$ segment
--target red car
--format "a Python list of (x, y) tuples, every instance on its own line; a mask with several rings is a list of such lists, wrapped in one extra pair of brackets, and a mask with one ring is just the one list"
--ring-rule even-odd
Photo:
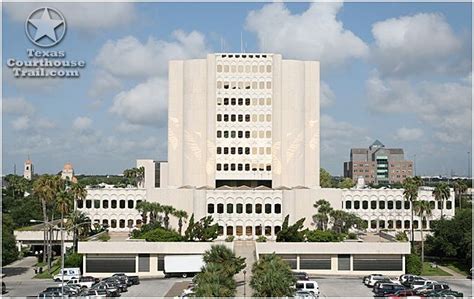
[(389, 294), (385, 295), (385, 298), (394, 299), (402, 298), (417, 299), (423, 298), (423, 297), (416, 294), (415, 291), (411, 290), (402, 290), (398, 291), (393, 294)]

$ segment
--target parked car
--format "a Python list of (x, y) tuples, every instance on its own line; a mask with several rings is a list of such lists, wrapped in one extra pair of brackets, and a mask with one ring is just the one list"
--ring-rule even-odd
[(387, 279), (387, 277), (383, 276), (377, 276), (373, 275), (375, 276), (370, 275), (368, 280), (367, 281), (366, 286), (371, 287), (373, 288), (376, 282), (379, 281)]
[(127, 292), (128, 290), (128, 286), (126, 282), (119, 279), (120, 278), (113, 277), (109, 277), (104, 279), (101, 281), (109, 283), (117, 287), (120, 291), (121, 292)]
[(399, 279), (400, 283), (408, 287), (409, 287), (411, 283), (415, 280), (425, 280), (424, 278), (416, 275), (410, 274), (404, 274), (399, 277)]
[(420, 299), (423, 297), (416, 295), (416, 294), (414, 290), (406, 289), (404, 290), (400, 290), (392, 294), (386, 294), (385, 297), (387, 299), (397, 299), (401, 298), (414, 299)]
[[(85, 282), (80, 279), (75, 278), (77, 279), (72, 279), (64, 283), (64, 285), (72, 287), (79, 286), (79, 289), (84, 288), (88, 288), (92, 287), (93, 283), (94, 284), (96, 283), (93, 281), (87, 281)], [(57, 285), (60, 286), (63, 284), (63, 283), (61, 283)]]
[(432, 283), (419, 288), (414, 289), (415, 292), (420, 295), (425, 294), (429, 292), (434, 291), (450, 290), (450, 288), (448, 284), (446, 283), (442, 283), (434, 282), (436, 283)]
[(97, 283), (100, 282), (100, 279), (95, 277), (89, 276), (82, 276), (80, 279), (81, 282), (92, 282), (92, 286), (93, 285)]
[(62, 298), (62, 296), (60, 292), (56, 292), (50, 291), (52, 292), (42, 292), (38, 294), (37, 298)]
[(410, 284), (410, 288), (412, 289), (416, 289), (433, 283), (436, 283), (436, 281), (429, 280), (423, 279), (421, 280), (415, 280)]
[(308, 299), (319, 298), (313, 292), (309, 291), (296, 291), (294, 297), (295, 298), (310, 298)]
[(364, 276), (362, 280), (362, 281), (366, 286), (369, 280), (372, 276), (384, 276), (381, 274), (369, 274), (371, 275)]
[(460, 297), (464, 297), (463, 294), (463, 293), (451, 290), (441, 290), (439, 291), (432, 291), (425, 294), (426, 297), (447, 298)]
[(397, 281), (394, 281), (388, 278), (389, 277), (384, 277), (383, 279), (379, 280), (376, 281), (374, 285), (373, 289), (378, 288), (379, 285), (383, 283), (390, 283), (401, 284)]
[(309, 280), (309, 277), (307, 273), (306, 272), (302, 272), (292, 271), (293, 276), (297, 279), (295, 280)]
[(374, 296), (380, 297), (378, 296), (384, 296), (387, 294), (392, 294), (398, 291), (406, 289), (403, 285), (394, 283), (382, 283), (378, 285), (378, 287), (373, 289)]
[(132, 283), (132, 285), (136, 285), (140, 284), (139, 276), (128, 276), (129, 281), (133, 282)]
[(64, 268), (62, 274), (61, 272), (57, 274), (53, 277), (54, 281), (68, 281), (72, 279), (79, 278), (81, 277), (81, 273), (80, 268)]
[(114, 285), (110, 283), (104, 282), (100, 282), (92, 287), (91, 290), (104, 290), (111, 294), (112, 296), (116, 297), (120, 296), (120, 290)]
[(60, 287), (62, 286), (53, 286), (55, 287), (50, 287), (46, 288), (43, 292), (57, 292), (62, 293), (63, 288), (64, 289), (64, 295), (74, 296), (78, 294), (79, 292), (77, 288), (76, 287), (64, 286), (64, 288)]
[(319, 290), (319, 286), (317, 282), (316, 281), (308, 280), (298, 280), (295, 285), (295, 288), (297, 292), (300, 291), (308, 291), (312, 292), (317, 296), (319, 296), (320, 291)]
[(131, 286), (133, 284), (131, 280), (130, 280), (128, 276), (123, 273), (117, 273), (112, 275), (113, 278), (116, 278), (127, 284), (127, 286)]
[(85, 290), (78, 295), (82, 298), (84, 298), (88, 299), (93, 298), (100, 298), (111, 297), (113, 296), (106, 291), (104, 290)]

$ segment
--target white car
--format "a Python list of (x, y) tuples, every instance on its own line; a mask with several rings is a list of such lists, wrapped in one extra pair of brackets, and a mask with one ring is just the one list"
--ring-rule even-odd
[(374, 286), (378, 281), (382, 281), (383, 280), (388, 279), (388, 278), (384, 276), (380, 276), (370, 275), (367, 281), (366, 285), (369, 287), (374, 287)]
[(320, 292), (318, 283), (316, 281), (308, 280), (300, 280), (295, 283), (296, 292), (303, 291), (313, 292), (316, 295), (314, 296), (319, 296)]
[(64, 268), (62, 274), (61, 271), (53, 277), (54, 281), (68, 281), (72, 279), (76, 279), (81, 278), (81, 273), (80, 268)]

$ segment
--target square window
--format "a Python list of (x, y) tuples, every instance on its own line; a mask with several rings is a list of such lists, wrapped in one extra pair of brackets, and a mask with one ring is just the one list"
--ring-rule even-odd
[(217, 138), (221, 138), (222, 136), (222, 131), (217, 131)]
[(243, 131), (238, 131), (238, 138), (243, 138)]
[(270, 106), (272, 102), (271, 98), (267, 98), (266, 101), (266, 105)]
[(245, 164), (245, 171), (250, 171), (250, 164)]
[(235, 171), (236, 170), (236, 166), (233, 162), (233, 164), (231, 164), (231, 171)]
[(216, 167), (217, 171), (221, 171), (222, 167), (221, 168), (221, 164), (217, 164)]

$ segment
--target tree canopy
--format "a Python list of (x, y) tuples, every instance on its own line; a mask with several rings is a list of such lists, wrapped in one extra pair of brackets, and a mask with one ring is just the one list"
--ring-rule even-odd
[(274, 253), (268, 255), (264, 255), (252, 266), (252, 275), (250, 284), (254, 291), (253, 296), (256, 297), (280, 297), (293, 296), (294, 291), (292, 287), (296, 282), (289, 265)]

